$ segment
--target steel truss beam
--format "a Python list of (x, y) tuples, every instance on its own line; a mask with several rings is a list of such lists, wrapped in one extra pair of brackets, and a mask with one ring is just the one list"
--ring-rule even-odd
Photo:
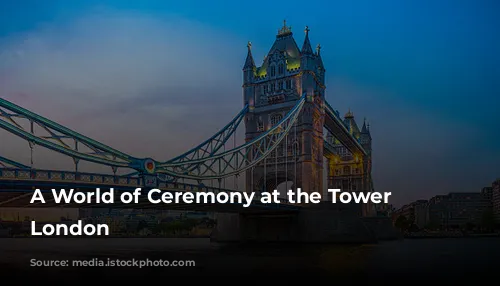
[(68, 156), (72, 157), (75, 161), (82, 160), (104, 165), (115, 167), (126, 167), (133, 168), (138, 164), (140, 160), (103, 144), (69, 129), (61, 125), (14, 104), (4, 99), (0, 99), (0, 128), (4, 129), (9, 132), (28, 141), (30, 146), (39, 145)]
[(295, 124), (307, 97), (304, 95), (281, 121), (264, 133), (252, 140), (240, 146), (224, 152), (201, 159), (194, 160), (183, 162), (179, 162), (160, 164), (157, 169), (157, 173), (163, 173), (175, 177), (198, 180), (204, 180), (219, 179), (239, 174), (259, 163), (278, 147), (283, 139), (287, 136), (291, 128)]
[(4, 157), (0, 156), (0, 168), (13, 168), (11, 167), (22, 169), (31, 169), (31, 168), (27, 166), (17, 162)]
[[(360, 152), (366, 157), (367, 153), (356, 138), (351, 134), (338, 114), (325, 100), (325, 111), (327, 118), (333, 122), (333, 126), (329, 126), (328, 124), (325, 124), (325, 128), (334, 136), (339, 140), (341, 144), (347, 148), (350, 152), (354, 154)], [(334, 127), (336, 130), (332, 130), (332, 127)]]
[(203, 159), (214, 155), (220, 150), (236, 131), (239, 125), (247, 113), (249, 109), (247, 104), (229, 123), (218, 132), (214, 135), (199, 145), (193, 148), (185, 153), (167, 161), (162, 164), (169, 164), (184, 163), (189, 161), (193, 161)]

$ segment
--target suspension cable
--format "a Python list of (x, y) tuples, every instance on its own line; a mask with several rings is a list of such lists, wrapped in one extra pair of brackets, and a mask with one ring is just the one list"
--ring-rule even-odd
[(251, 192), (252, 192), (256, 191), (254, 189), (254, 167), (251, 167), (251, 181), (250, 179), (251, 183)]
[(288, 165), (287, 161), (288, 157), (288, 134), (285, 138), (285, 143), (284, 147), (285, 147), (284, 153), (285, 159), (284, 161), (285, 165), (285, 192), (288, 192)]
[[(232, 180), (234, 180), (233, 185), (235, 190), (238, 190), (238, 176), (239, 178), (238, 174), (236, 174), (234, 179)], [(234, 132), (232, 136), (233, 136), (233, 149), (236, 148), (236, 132)]]
[(275, 187), (276, 191), (278, 187), (278, 153), (279, 149), (282, 149), (280, 148), (276, 148), (274, 152), (275, 154)]
[[(263, 161), (264, 163), (264, 174), (263, 191), (266, 192), (267, 192), (267, 156), (266, 156)], [(271, 127), (266, 130), (268, 130), (273, 127), (271, 125)]]

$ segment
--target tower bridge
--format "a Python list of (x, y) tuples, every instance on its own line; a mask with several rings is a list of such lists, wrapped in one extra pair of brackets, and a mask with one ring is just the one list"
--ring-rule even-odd
[[(252, 53), (252, 45), (248, 42), (246, 59), (243, 68), (243, 107), (224, 128), (194, 148), (169, 160), (135, 157), (108, 146), (6, 100), (0, 97), (0, 128), (25, 141), (31, 157), (30, 164), (21, 163), (0, 151), (0, 207), (40, 207), (27, 201), (28, 194), (32, 193), (34, 186), (75, 188), (85, 190), (114, 187), (125, 190), (138, 187), (159, 188), (167, 192), (263, 192), (281, 188), (285, 190), (300, 188), (304, 191), (325, 193), (327, 187), (359, 192), (373, 191), (371, 172), (371, 138), (369, 126), (366, 122), (359, 128), (352, 112), (347, 112), (343, 118), (326, 100), (325, 72), (319, 46), (313, 51), (307, 26), (301, 48), (296, 44), (291, 28), (285, 24), (278, 32), (274, 43), (260, 66), (256, 65)], [(362, 241), (372, 239), (374, 234), (361, 219), (375, 214), (371, 204), (353, 205), (332, 205), (326, 198), (324, 203), (313, 205), (293, 205), (286, 202), (264, 205), (257, 202), (249, 209), (233, 205), (152, 205), (141, 202), (141, 207), (192, 209), (219, 212), (217, 231), (213, 238), (220, 241), (248, 239), (316, 241)], [(37, 168), (32, 158), (35, 147), (47, 149), (70, 158), (74, 161), (74, 170), (46, 170)], [(84, 173), (79, 170), (79, 164), (83, 161), (110, 168), (109, 174)], [(236, 131), (242, 127), (245, 132), (244, 144), (236, 145)]]

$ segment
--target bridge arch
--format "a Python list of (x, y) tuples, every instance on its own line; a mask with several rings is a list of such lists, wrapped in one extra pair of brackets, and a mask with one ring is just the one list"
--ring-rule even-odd
[(296, 179), (293, 173), (293, 168), (287, 172), (280, 170), (278, 172), (274, 172), (274, 170), (271, 170), (265, 174), (263, 173), (258, 174), (254, 179), (255, 185), (255, 191), (260, 193), (265, 191), (270, 192), (277, 190), (280, 192), (280, 197), (284, 198), (286, 196), (286, 192), (290, 189), (294, 189)]

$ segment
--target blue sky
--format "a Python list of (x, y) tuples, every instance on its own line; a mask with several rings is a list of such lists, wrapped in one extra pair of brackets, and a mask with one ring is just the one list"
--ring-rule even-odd
[[(321, 44), (323, 58), (327, 71), (327, 100), (343, 114), (350, 107), (360, 122), (365, 115), (371, 123), (374, 140), (374, 172), (377, 190), (394, 192), (396, 204), (452, 191), (477, 191), (500, 175), (500, 120), (497, 112), (500, 101), (500, 42), (498, 34), (500, 3), (496, 1), (411, 0), (286, 2), (256, 1), (249, 2), (225, 1), (33, 1), (4, 1), (0, 5), (0, 90), (10, 100), (21, 102), (38, 112), (49, 112), (62, 122), (130, 151), (140, 152), (140, 141), (126, 147), (122, 141), (98, 133), (79, 119), (91, 113), (96, 120), (116, 119), (137, 107), (135, 114), (159, 104), (177, 106), (167, 115), (157, 115), (151, 121), (172, 122), (159, 126), (195, 145), (196, 141), (205, 137), (241, 108), (241, 69), (246, 52), (246, 42), (251, 40), (257, 64), (264, 57), (284, 19), (291, 25), (297, 43), (302, 45), (304, 25), (309, 25), (312, 45)], [(104, 109), (89, 106), (80, 112), (66, 113), (62, 110), (101, 93)], [(158, 142), (172, 146), (172, 156), (186, 145), (171, 138), (159, 138)], [(109, 83), (115, 80), (122, 82), (131, 81), (126, 91), (135, 90), (129, 97), (120, 96), (125, 93)], [(102, 64), (102, 76), (89, 76), (90, 63)], [(38, 105), (36, 99), (52, 99), (60, 111)], [(190, 119), (189, 110), (207, 115), (204, 124)], [(183, 134), (188, 127), (201, 129), (198, 135)], [(164, 89), (178, 91), (176, 96), (165, 98)], [(130, 128), (146, 123), (137, 119), (129, 122)], [(177, 69), (170, 78), (157, 75)], [(168, 152), (158, 148), (150, 151), (155, 154)], [(109, 120), (110, 130), (119, 124)], [(209, 74), (208, 79), (192, 80)], [(173, 50), (181, 57), (172, 57)], [(106, 70), (121, 65), (117, 70)]]

